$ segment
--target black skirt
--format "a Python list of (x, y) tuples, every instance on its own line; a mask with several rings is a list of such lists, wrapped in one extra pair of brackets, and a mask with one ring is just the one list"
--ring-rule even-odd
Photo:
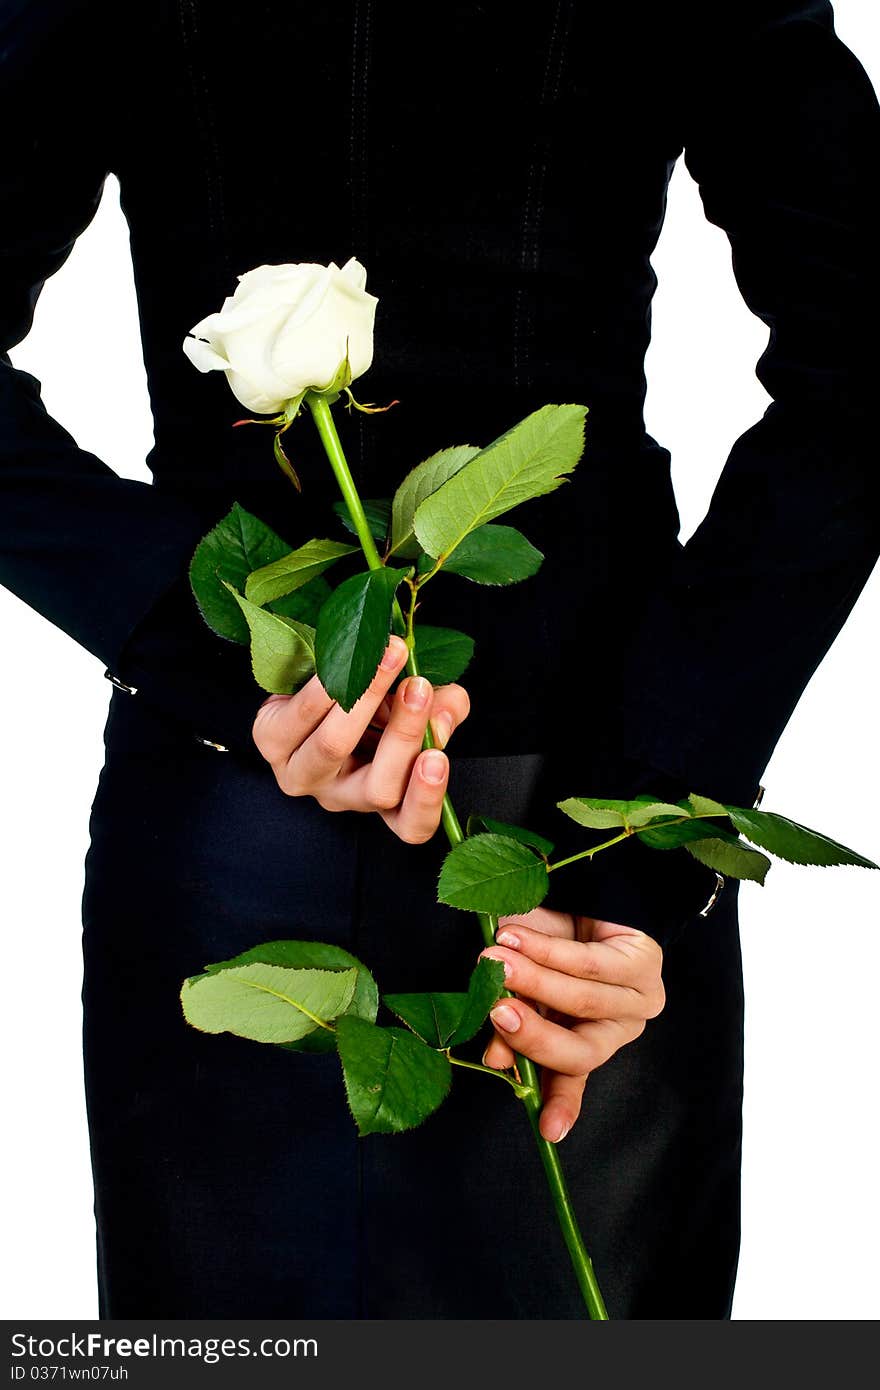
[[(185, 977), (267, 939), (294, 938), (338, 942), (374, 970), (381, 992), (462, 988), (482, 946), (472, 916), (435, 904), (435, 879), (445, 846), (440, 835), (421, 848), (402, 844), (376, 816), (327, 813), (311, 799), (285, 797), (268, 768), (206, 748), (135, 697), (113, 690), (105, 733), (106, 757), (92, 807), (83, 901), (85, 1079), (95, 1193), (101, 1318), (578, 1318), (584, 1315), (523, 1110), (504, 1083), (460, 1070), (442, 1107), (415, 1132), (358, 1138), (346, 1104), (338, 1060), (195, 1031), (183, 1019), (178, 993)], [(708, 919), (695, 915), (665, 955), (665, 1011), (588, 1080), (582, 1116), (560, 1148), (573, 1200), (612, 1318), (728, 1318), (738, 1255), (742, 1077), (742, 980), (735, 881), (730, 880)], [(482, 810), (510, 820), (527, 812), (537, 758), (454, 759), (452, 793), (461, 811)]]

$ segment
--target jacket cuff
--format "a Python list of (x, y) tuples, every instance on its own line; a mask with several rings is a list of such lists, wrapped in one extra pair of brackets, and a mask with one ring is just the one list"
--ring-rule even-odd
[(105, 673), (136, 689), (135, 699), (143, 700), (191, 736), (252, 759), (264, 761), (252, 738), (253, 721), (268, 693), (254, 680), (249, 647), (220, 637), (207, 626), (198, 608), (186, 574), (177, 578), (130, 633), (112, 670)]

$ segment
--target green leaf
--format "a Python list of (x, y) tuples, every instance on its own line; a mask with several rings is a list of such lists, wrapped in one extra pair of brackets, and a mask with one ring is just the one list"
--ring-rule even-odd
[(318, 674), (326, 691), (346, 711), (350, 710), (366, 689), (375, 674), (388, 642), (394, 592), (409, 571), (383, 567), (353, 577), (343, 582), (331, 595), (321, 610), (318, 621), (315, 650)]
[(228, 585), (244, 615), (251, 633), (251, 661), (255, 681), (268, 692), (290, 694), (301, 686), (315, 671), (315, 629), (288, 617), (274, 614), (250, 602)]
[(576, 465), (583, 450), (586, 406), (568, 404), (542, 406), (486, 447), (418, 506), (414, 520), (415, 535), (425, 552), (438, 558), (448, 556), (468, 534), (519, 504), (556, 490)]
[(478, 962), (471, 976), (463, 1010), (455, 1030), (448, 1040), (447, 1046), (452, 1047), (465, 1043), (475, 1036), (483, 1025), (490, 1010), (502, 994), (504, 987), (504, 967), (502, 962), (483, 956)]
[(313, 539), (282, 557), (252, 572), (246, 581), (245, 594), (248, 600), (255, 604), (263, 606), (302, 587), (344, 556), (355, 552), (357, 547), (329, 540)]
[(741, 879), (753, 880), (763, 885), (766, 874), (771, 865), (766, 856), (742, 844), (713, 836), (692, 841), (685, 846), (688, 851), (695, 859), (722, 874)]
[(190, 584), (200, 610), (207, 623), (218, 635), (244, 644), (248, 643), (250, 635), (247, 623), (237, 603), (222, 581), (228, 581), (240, 593), (244, 593), (248, 575), (252, 571), (278, 559), (290, 551), (290, 545), (261, 521), (235, 502), (231, 509), (200, 542), (195, 551), (189, 567)]
[(484, 585), (506, 585), (518, 582), (534, 575), (539, 569), (544, 557), (540, 551), (533, 547), (523, 534), (513, 527), (489, 524), (480, 527), (466, 536), (444, 565), (445, 570)]
[(323, 576), (312, 580), (302, 588), (275, 600), (266, 605), (269, 610), (280, 615), (292, 617), (315, 628), (320, 610), (333, 591)]
[(654, 820), (690, 815), (688, 810), (676, 804), (641, 797), (630, 800), (623, 800), (607, 798), (570, 798), (557, 804), (558, 808), (578, 823), (589, 828), (619, 828), (644, 826)]
[(851, 865), (877, 869), (877, 864), (836, 841), (775, 813), (727, 805), (726, 809), (733, 823), (749, 840), (783, 859), (796, 864), (825, 866)]
[(420, 548), (413, 531), (413, 519), (419, 505), (480, 452), (479, 447), (467, 445), (449, 448), (439, 451), (415, 467), (406, 477), (398, 488), (393, 500), (391, 519), (391, 552), (406, 558), (416, 558)]
[[(374, 539), (384, 543), (387, 537), (391, 519), (391, 499), (365, 499), (362, 504), (370, 532)], [(347, 530), (353, 534), (357, 534), (344, 501), (340, 500), (333, 503), (333, 509)]]
[(433, 1050), (411, 1032), (393, 1027), (387, 1029), (350, 1016), (338, 1019), (337, 1038), (348, 1102), (360, 1134), (399, 1132), (416, 1127), (440, 1105), (447, 1094), (451, 1083), (451, 1065), (443, 1054)]
[(403, 993), (383, 995), (383, 1003), (431, 1048), (445, 1048), (460, 1022), (468, 996), (465, 992), (423, 993)]
[(686, 808), (672, 803), (639, 798), (630, 803), (630, 808), (626, 814), (626, 823), (631, 827), (637, 827), (650, 824), (655, 821), (663, 821), (671, 817), (680, 818), (691, 814)]
[(259, 1042), (279, 1043), (297, 1040), (319, 1026), (315, 1019), (330, 1022), (347, 1009), (353, 997), (357, 976), (357, 970), (333, 971), (306, 969), (290, 969), (262, 963), (252, 963), (185, 980), (180, 996), (185, 1018), (193, 1027), (208, 1033), (228, 1032)]
[(557, 803), (557, 807), (572, 820), (585, 827), (601, 829), (609, 828), (623, 828), (625, 821), (622, 807), (628, 807), (629, 803), (624, 801), (594, 798), (569, 798)]
[(652, 825), (638, 830), (638, 837), (651, 847), (659, 849), (670, 849), (711, 836), (736, 844), (741, 843), (735, 835), (710, 821), (696, 818), (682, 822)]
[[(357, 978), (352, 1000), (343, 1012), (374, 1022), (378, 1009), (378, 989), (372, 974), (360, 960), (344, 949), (331, 943), (296, 940), (273, 940), (253, 947), (232, 958), (205, 966), (205, 971), (210, 973), (255, 962), (293, 968), (309, 967), (325, 970), (347, 970), (354, 966), (357, 970)], [(280, 1044), (289, 1050), (312, 1052), (334, 1051), (336, 1047), (335, 1036), (323, 1029), (318, 1028), (298, 1040)]]
[(383, 996), (383, 1002), (432, 1048), (446, 1048), (466, 1042), (478, 1032), (491, 1008), (500, 996), (504, 987), (504, 968), (502, 962), (483, 957), (478, 962), (471, 976), (468, 992), (392, 994)]
[(727, 815), (727, 806), (711, 799), (694, 794), (690, 794), (686, 800), (695, 815)]
[(473, 656), (474, 642), (472, 638), (458, 631), (445, 628), (420, 625), (415, 628), (416, 655), (420, 671), (433, 685), (438, 686), (459, 680)]
[(545, 857), (552, 853), (555, 847), (553, 843), (534, 832), (524, 828), (502, 822), (483, 816), (474, 814), (468, 818), (467, 829), (468, 836), (479, 833), (492, 832), (514, 839), (536, 850)]
[(466, 840), (452, 849), (445, 858), (438, 883), (438, 901), (459, 908), (498, 915), (527, 912), (542, 901), (548, 889), (548, 875), (545, 863), (525, 845), (510, 837), (487, 833)]

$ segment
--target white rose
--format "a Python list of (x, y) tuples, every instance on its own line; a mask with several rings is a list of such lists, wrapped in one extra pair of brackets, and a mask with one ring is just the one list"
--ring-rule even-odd
[(351, 381), (368, 370), (373, 358), (373, 330), (377, 298), (365, 292), (366, 269), (352, 256), (341, 269), (333, 261), (327, 266), (313, 263), (262, 265), (238, 277), (238, 286), (219, 311), (211, 314), (195, 325), (182, 343), (185, 354), (200, 371), (223, 370), (236, 398), (253, 413), (273, 415), (282, 411), (286, 403), (310, 388), (324, 389), (335, 380), (348, 350)]

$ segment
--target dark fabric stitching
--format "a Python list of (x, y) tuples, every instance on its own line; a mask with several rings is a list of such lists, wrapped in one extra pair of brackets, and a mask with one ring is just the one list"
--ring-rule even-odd
[[(533, 142), (523, 214), (520, 250), (520, 269), (524, 272), (536, 273), (539, 261), (540, 232), (543, 209), (543, 190), (550, 155), (549, 140), (538, 132)], [(548, 46), (538, 106), (539, 112), (556, 103), (563, 71), (572, 16), (572, 0), (557, 0)], [(513, 374), (515, 387), (526, 387), (530, 384), (529, 363), (531, 320), (527, 304), (525, 285), (520, 285), (515, 292), (513, 336)]]
[(215, 248), (220, 257), (227, 277), (231, 281), (233, 274), (226, 230), (225, 201), (220, 150), (215, 128), (206, 72), (203, 64), (199, 60), (199, 0), (179, 0), (178, 15), (197, 128), (204, 144), (206, 155), (205, 168), (208, 220)]

